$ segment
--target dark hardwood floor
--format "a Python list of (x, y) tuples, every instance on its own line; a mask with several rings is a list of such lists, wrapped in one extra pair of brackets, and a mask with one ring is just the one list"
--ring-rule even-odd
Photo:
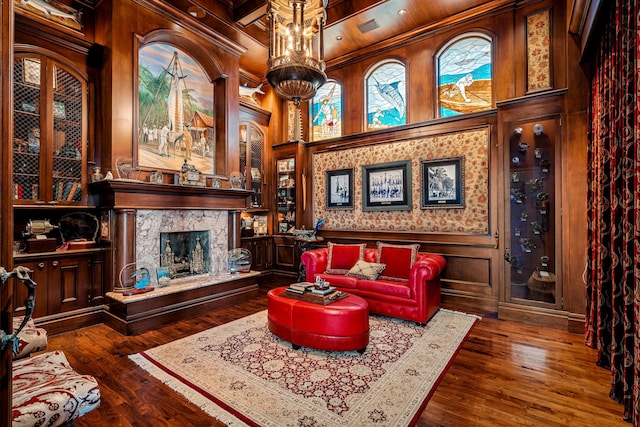
[[(621, 419), (623, 407), (609, 399), (609, 372), (595, 365), (596, 352), (584, 346), (581, 335), (546, 328), (530, 326), (484, 317), (474, 328), (419, 419), (417, 426), (627, 426)], [(100, 385), (102, 400), (101, 407), (77, 420), (76, 426), (164, 426), (197, 427), (221, 425), (178, 394), (147, 374), (128, 359), (129, 355), (220, 325), (266, 308), (266, 289), (262, 289), (261, 295), (252, 300), (135, 336), (124, 336), (104, 325), (97, 325), (50, 337), (48, 350), (62, 349), (76, 370), (96, 377)]]

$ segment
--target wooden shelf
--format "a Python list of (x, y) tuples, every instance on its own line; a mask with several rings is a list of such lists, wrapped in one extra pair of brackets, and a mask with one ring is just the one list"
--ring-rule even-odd
[(221, 210), (244, 210), (250, 206), (250, 197), (253, 192), (249, 190), (237, 189), (222, 189), (183, 185), (160, 184), (132, 181), (107, 180), (88, 184), (90, 191), (97, 206), (119, 209), (198, 209)]

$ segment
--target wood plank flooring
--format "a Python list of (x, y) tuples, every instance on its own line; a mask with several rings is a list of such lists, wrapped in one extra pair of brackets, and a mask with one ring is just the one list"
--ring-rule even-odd
[[(476, 325), (420, 417), (417, 426), (628, 426), (621, 419), (623, 407), (609, 399), (609, 372), (595, 365), (596, 352), (584, 346), (582, 336), (552, 329), (524, 325), (485, 317)], [(77, 420), (77, 427), (159, 426), (200, 427), (221, 425), (178, 394), (147, 374), (128, 359), (129, 355), (220, 325), (266, 308), (266, 289), (261, 289), (260, 296), (236, 306), (213, 311), (207, 314), (135, 336), (126, 337), (102, 324), (50, 337), (48, 350), (62, 349), (77, 371), (95, 376), (100, 384), (102, 399), (101, 407)]]

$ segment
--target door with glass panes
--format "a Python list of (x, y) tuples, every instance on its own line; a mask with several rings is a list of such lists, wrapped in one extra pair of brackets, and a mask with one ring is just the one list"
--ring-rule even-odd
[(558, 271), (561, 265), (559, 258), (560, 251), (559, 226), (560, 213), (559, 198), (561, 193), (559, 188), (560, 128), (558, 119), (553, 117), (532, 121), (512, 123), (506, 128), (508, 169), (506, 188), (508, 192), (508, 202), (505, 229), (509, 233), (505, 250), (505, 274), (507, 286), (507, 300), (514, 303), (554, 308), (560, 308), (562, 304), (562, 288)]
[(251, 197), (251, 208), (260, 208), (264, 207), (262, 195), (263, 173), (263, 152), (265, 140), (265, 136), (260, 127), (254, 122), (249, 121), (245, 122), (240, 122), (240, 171), (246, 178), (246, 189), (254, 191)]
[(45, 55), (16, 53), (14, 57), (14, 96), (13, 113), (14, 120), (13, 155), (13, 203), (19, 205), (42, 204), (54, 205), (75, 204), (82, 202), (86, 174), (87, 84), (85, 79), (65, 65)]

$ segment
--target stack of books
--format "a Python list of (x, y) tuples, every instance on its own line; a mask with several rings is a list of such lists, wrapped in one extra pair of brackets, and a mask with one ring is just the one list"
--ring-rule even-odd
[(307, 292), (312, 292), (310, 291), (314, 288), (314, 284), (309, 282), (298, 282), (300, 283), (295, 283), (288, 286), (286, 290), (286, 291), (298, 294), (303, 294)]
[(335, 288), (331, 286), (328, 287), (323, 289), (321, 289), (314, 287), (311, 290), (312, 293), (319, 295), (327, 295), (333, 293), (335, 290)]

